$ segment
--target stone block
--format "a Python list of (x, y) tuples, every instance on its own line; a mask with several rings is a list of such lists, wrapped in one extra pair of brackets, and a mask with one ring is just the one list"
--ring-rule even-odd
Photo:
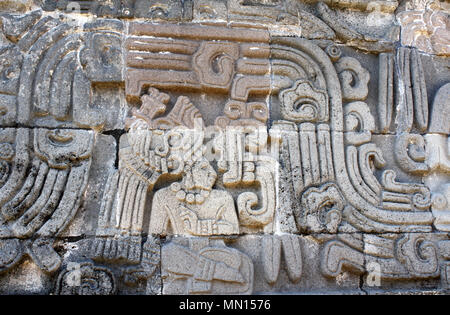
[(0, 294), (112, 295), (139, 294), (346, 294), (445, 294), (449, 287), (449, 248), (450, 214), (449, 110), (448, 5), (441, 1), (297, 0), (127, 0), (89, 1), (20, 0), (0, 2)]

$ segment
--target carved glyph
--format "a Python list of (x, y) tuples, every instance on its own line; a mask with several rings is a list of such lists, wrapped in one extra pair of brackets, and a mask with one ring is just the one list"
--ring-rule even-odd
[[(21, 7), (22, 15), (0, 6), (0, 32), (0, 294), (22, 287), (21, 274), (55, 294), (251, 294), (317, 292), (378, 292), (382, 290), (423, 290), (416, 281), (439, 293), (448, 288), (450, 253), (448, 235), (450, 230), (448, 94), (449, 89), (442, 7), (428, 1), (421, 9), (399, 1), (294, 1), (238, 0), (172, 1), (130, 0), (101, 2), (44, 0), (34, 5), (45, 11)], [(37, 280), (29, 271), (44, 274)]]
[(110, 295), (115, 293), (117, 289), (116, 279), (109, 269), (94, 266), (92, 263), (87, 262), (83, 263), (73, 263), (67, 267), (68, 268), (59, 274), (55, 293), (59, 295)]
[(448, 21), (449, 12), (448, 3), (437, 1), (428, 1), (429, 5), (419, 4), (406, 9), (405, 11), (399, 13), (397, 17), (403, 29), (401, 39), (402, 44), (406, 46), (414, 46), (424, 52), (447, 56), (450, 54), (449, 45), (449, 41), (450, 27)]
[(190, 238), (187, 245), (179, 244), (174, 241), (162, 247), (162, 263), (162, 276), (165, 284), (163, 293), (170, 294), (251, 294), (253, 287), (253, 279), (254, 273), (252, 261), (244, 254), (234, 249), (229, 248), (219, 241), (211, 241), (207, 239), (200, 239)]
[(339, 225), (342, 219), (342, 213), (344, 206), (344, 201), (337, 187), (332, 183), (328, 183), (317, 189), (313, 187), (305, 191), (302, 196), (302, 207), (305, 211), (296, 221), (303, 221), (300, 225), (316, 233), (321, 232), (336, 233)]
[[(27, 253), (43, 271), (50, 272), (57, 270), (61, 263), (61, 258), (53, 248), (54, 238), (59, 235), (74, 217), (81, 202), (81, 196), (85, 191), (90, 167), (93, 142), (93, 133), (89, 131), (60, 129), (56, 130), (36, 129), (32, 132), (26, 128), (2, 130), (3, 137), (9, 137), (13, 144), (7, 142), (3, 143), (3, 184), (0, 190), (1, 206), (0, 233), (3, 253), (9, 252), (7, 260), (1, 265), (0, 269), (4, 270), (12, 267)], [(8, 238), (16, 238), (13, 242)]]
[(352, 100), (365, 100), (367, 96), (368, 92), (368, 84), (370, 77), (369, 72), (363, 68), (357, 59), (350, 57), (343, 57), (338, 60), (335, 66), (340, 79), (343, 93), (343, 99), (347, 101)]
[(363, 274), (370, 264), (376, 264), (381, 267), (378, 276), (382, 279), (432, 278), (438, 275), (440, 269), (437, 256), (438, 248), (436, 241), (429, 240), (426, 234), (409, 233), (399, 236), (394, 234), (382, 235), (374, 235), (368, 234), (361, 238), (349, 235), (327, 242), (324, 248), (321, 264), (322, 271), (326, 276), (335, 277), (344, 270), (350, 270), (359, 274)]
[[(81, 31), (60, 19), (47, 16), (42, 18), (42, 11), (35, 11), (19, 17), (11, 15), (3, 17), (3, 32), (11, 43), (2, 49), (2, 55), (12, 61), (6, 62), (4, 68), (8, 73), (3, 81), (2, 96), (4, 92), (8, 97), (2, 97), (2, 107), (5, 111), (5, 123), (15, 122), (26, 125), (41, 121), (45, 124), (52, 126), (60, 122), (73, 122), (75, 126), (101, 128), (106, 122), (106, 116), (96, 106), (94, 98), (95, 84), (102, 83), (114, 84), (122, 82), (122, 64), (121, 33), (124, 25), (121, 21), (103, 20), (84, 24)], [(7, 56), (13, 52), (17, 57), (13, 59)]]
[(322, 91), (314, 89), (314, 87), (308, 82), (297, 81), (292, 89), (283, 90), (280, 94), (280, 100), (283, 105), (282, 110), (284, 118), (298, 122), (316, 121), (325, 122), (328, 120), (328, 98), (326, 93)]

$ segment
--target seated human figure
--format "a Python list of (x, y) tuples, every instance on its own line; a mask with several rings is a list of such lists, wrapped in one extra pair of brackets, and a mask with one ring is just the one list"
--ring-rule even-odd
[(217, 178), (217, 174), (211, 165), (204, 157), (186, 164), (181, 182), (172, 183), (169, 187), (163, 188), (157, 191), (153, 198), (152, 208), (150, 220), (150, 233), (164, 235), (168, 234), (170, 225), (173, 234), (180, 235), (189, 235), (202, 236), (239, 234), (239, 223), (232, 196), (227, 191), (214, 189), (212, 188)]

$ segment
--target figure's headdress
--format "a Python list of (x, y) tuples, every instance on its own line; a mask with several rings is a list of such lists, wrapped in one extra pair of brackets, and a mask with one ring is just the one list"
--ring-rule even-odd
[(126, 120), (126, 128), (131, 134), (145, 130), (157, 130), (164, 134), (164, 145), (170, 147), (170, 154), (171, 158), (176, 160), (184, 166), (187, 165), (191, 166), (197, 161), (203, 158), (206, 148), (203, 143), (204, 137), (204, 124), (202, 116), (198, 109), (193, 104), (187, 96), (179, 96), (172, 110), (165, 116), (161, 116), (166, 112), (170, 99), (169, 95), (165, 94), (154, 88), (149, 88), (148, 93), (141, 96), (142, 104), (139, 109), (135, 108), (132, 109), (132, 117)]

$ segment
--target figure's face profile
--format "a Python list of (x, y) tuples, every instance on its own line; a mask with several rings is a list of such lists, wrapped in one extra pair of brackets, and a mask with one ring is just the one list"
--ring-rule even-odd
[(206, 159), (201, 160), (196, 162), (190, 167), (186, 167), (185, 170), (184, 183), (187, 189), (201, 189), (210, 190), (216, 181), (217, 175), (214, 169)]

